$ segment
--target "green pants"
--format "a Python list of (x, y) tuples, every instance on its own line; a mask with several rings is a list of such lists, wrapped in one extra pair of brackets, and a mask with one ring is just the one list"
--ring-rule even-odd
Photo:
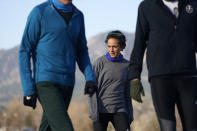
[(38, 94), (38, 98), (42, 106), (43, 110), (43, 114), (41, 123), (39, 131), (74, 131), (72, 124), (72, 123), (67, 112), (72, 95), (73, 89), (73, 87), (69, 86), (61, 86), (51, 82), (40, 82), (36, 84), (37, 94)]

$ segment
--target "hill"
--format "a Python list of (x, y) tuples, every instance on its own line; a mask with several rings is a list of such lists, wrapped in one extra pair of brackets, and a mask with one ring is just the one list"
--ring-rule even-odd
[[(0, 50), (0, 98), (0, 103), (3, 103), (16, 97), (22, 98), (22, 90), (20, 82), (18, 67), (18, 52), (19, 46), (18, 46), (11, 49), (5, 50)], [(106, 52), (106, 45), (104, 42), (107, 32), (105, 32), (94, 36), (88, 40), (88, 41), (89, 54), (90, 56), (92, 64), (95, 60), (95, 59), (105, 54)], [(84, 79), (84, 77), (77, 67), (76, 76), (76, 83), (74, 93), (74, 97), (79, 96), (84, 94), (82, 92), (85, 84)], [(134, 34), (130, 33), (124, 32), (127, 38), (127, 46), (124, 51), (123, 53), (125, 57), (125, 58), (129, 59), (130, 54), (133, 46), (134, 36)]]

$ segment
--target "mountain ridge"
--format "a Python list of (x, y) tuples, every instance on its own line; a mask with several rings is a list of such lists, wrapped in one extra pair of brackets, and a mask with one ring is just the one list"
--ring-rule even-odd
[[(19, 46), (17, 46), (10, 49), (4, 50), (6, 49), (0, 49), (0, 75), (0, 103), (5, 102), (13, 98), (17, 97), (21, 98), (23, 94), (20, 82), (18, 66), (18, 52)], [(105, 54), (107, 50), (106, 49), (105, 38), (107, 34), (107, 32), (102, 32), (104, 33), (99, 33), (99, 34), (92, 37), (88, 40), (88, 43), (89, 55), (92, 63), (99, 57)], [(84, 76), (80, 72), (78, 68), (77, 67), (76, 75), (75, 94), (78, 94), (74, 96), (76, 96), (83, 93), (79, 93), (84, 89), (83, 85), (85, 85), (85, 80)], [(127, 40), (127, 45), (123, 53), (123, 54), (127, 60), (128, 59), (130, 55), (131, 51), (133, 47), (134, 35), (133, 33), (123, 32), (126, 36)]]

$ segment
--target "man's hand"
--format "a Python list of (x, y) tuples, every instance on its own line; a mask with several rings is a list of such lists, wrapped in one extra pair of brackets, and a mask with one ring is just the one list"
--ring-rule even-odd
[(25, 106), (29, 106), (33, 108), (34, 110), (36, 108), (37, 96), (38, 95), (33, 94), (35, 95), (24, 96), (23, 102)]
[(97, 86), (95, 82), (93, 81), (87, 81), (85, 85), (85, 89), (84, 92), (85, 96), (87, 94), (89, 94), (90, 98), (97, 90)]
[(142, 100), (141, 95), (144, 96), (145, 96), (144, 90), (141, 82), (139, 79), (133, 79), (135, 80), (131, 80), (130, 83), (130, 93), (132, 98), (138, 102), (142, 103)]

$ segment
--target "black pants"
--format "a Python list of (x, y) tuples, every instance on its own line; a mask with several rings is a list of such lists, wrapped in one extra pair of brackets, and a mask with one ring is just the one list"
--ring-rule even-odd
[(93, 122), (93, 125), (94, 131), (106, 131), (107, 129), (108, 123), (111, 122), (112, 122), (113, 125), (116, 130), (117, 131), (130, 131), (130, 125), (127, 113), (120, 112), (118, 113), (100, 113), (99, 116), (99, 121), (95, 122)]
[(43, 109), (43, 114), (41, 123), (39, 131), (74, 131), (72, 124), (72, 123), (67, 112), (71, 98), (72, 97), (73, 87), (67, 86), (61, 86), (51, 82), (39, 82), (36, 86), (38, 97)]
[(151, 90), (153, 102), (161, 128), (161, 131), (176, 131), (176, 127), (175, 108), (175, 104), (177, 105), (178, 111), (181, 118), (182, 123), (184, 131), (197, 131), (197, 78), (193, 77), (185, 76), (168, 76), (164, 77), (155, 77), (151, 79)]

